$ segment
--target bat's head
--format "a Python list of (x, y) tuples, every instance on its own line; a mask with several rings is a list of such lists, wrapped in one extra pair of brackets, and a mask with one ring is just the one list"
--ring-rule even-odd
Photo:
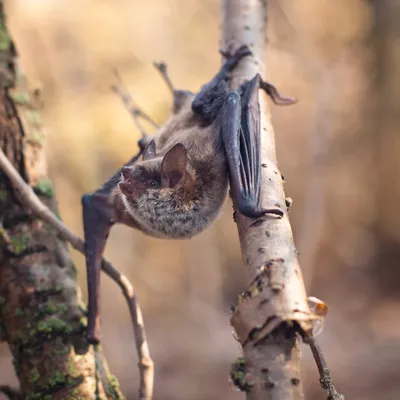
[(172, 189), (180, 189), (185, 182), (187, 175), (187, 149), (183, 144), (179, 143), (172, 147), (163, 157), (157, 156), (154, 141), (151, 141), (144, 150), (141, 161), (137, 162), (134, 166), (123, 168), (121, 174), (121, 180), (119, 184), (119, 188), (121, 192), (127, 199), (136, 201), (143, 195), (160, 191), (172, 193)]
[(149, 231), (160, 236), (177, 237), (183, 235), (177, 231), (171, 231), (171, 218), (177, 217), (179, 213), (186, 213), (190, 212), (189, 198), (194, 176), (188, 164), (187, 148), (180, 143), (173, 146), (163, 157), (156, 154), (154, 142), (150, 142), (144, 151), (142, 160), (130, 167), (123, 167), (121, 174), (121, 179), (119, 186), (123, 201), (128, 212)]

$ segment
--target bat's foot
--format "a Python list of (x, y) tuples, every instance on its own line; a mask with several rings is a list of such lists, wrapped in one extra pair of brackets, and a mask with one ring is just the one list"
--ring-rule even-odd
[(226, 61), (223, 67), (224, 68), (229, 71), (233, 70), (234, 67), (238, 64), (241, 59), (247, 56), (252, 55), (251, 51), (247, 45), (243, 45), (240, 47), (235, 51), (233, 51), (230, 49), (226, 51), (220, 49), (219, 51), (221, 55), (226, 58)]
[(100, 338), (95, 335), (91, 335), (87, 334), (87, 340), (89, 344), (94, 345), (98, 345), (100, 342)]
[(219, 53), (224, 57), (227, 59), (229, 59), (237, 57), (239, 58), (239, 60), (244, 57), (253, 54), (247, 45), (243, 45), (233, 52), (232, 47), (231, 45), (228, 50), (225, 50), (219, 49)]
[(101, 337), (100, 322), (100, 318), (96, 316), (94, 323), (91, 321), (90, 314), (88, 317), (88, 325), (86, 335), (87, 340), (89, 344), (96, 345), (100, 343)]

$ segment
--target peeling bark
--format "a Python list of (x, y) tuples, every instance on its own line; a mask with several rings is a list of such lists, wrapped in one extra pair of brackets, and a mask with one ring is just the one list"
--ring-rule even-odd
[[(271, 399), (278, 400), (303, 399), (303, 392), (300, 378), (299, 355), (299, 336), (311, 333), (313, 319), (320, 319), (309, 308), (291, 228), (287, 214), (281, 219), (268, 216), (253, 220), (236, 213), (235, 219), (237, 224), (247, 276), (248, 288), (239, 298), (239, 302), (232, 315), (231, 321), (243, 350), (243, 365), (240, 386), (246, 393), (248, 400)], [(222, 29), (222, 48), (235, 47), (245, 44), (249, 46), (253, 53), (253, 57), (247, 57), (234, 72), (232, 87), (236, 87), (246, 80), (253, 78), (256, 73), (267, 79), (263, 63), (267, 16), (267, 1), (255, 0), (223, 0), (222, 5), (223, 24)], [(282, 176), (277, 165), (274, 133), (267, 104), (264, 96), (260, 96), (262, 158), (263, 208), (278, 207), (285, 211), (286, 207)]]

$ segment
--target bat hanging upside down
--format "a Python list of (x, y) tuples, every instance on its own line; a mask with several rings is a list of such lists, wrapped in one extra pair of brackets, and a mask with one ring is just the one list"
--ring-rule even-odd
[[(99, 294), (101, 261), (108, 234), (113, 224), (122, 223), (155, 237), (176, 239), (189, 238), (203, 231), (217, 217), (226, 196), (229, 174), (232, 200), (239, 212), (253, 219), (267, 213), (281, 218), (284, 212), (279, 208), (263, 208), (260, 203), (261, 183), (260, 140), (260, 114), (257, 90), (262, 89), (278, 104), (293, 104), (294, 99), (281, 97), (275, 87), (261, 79), (259, 75), (244, 84), (236, 91), (228, 91), (232, 71), (242, 58), (251, 55), (249, 48), (243, 45), (233, 54), (222, 53), (227, 58), (217, 75), (196, 94), (187, 91), (173, 90), (174, 99), (173, 112), (169, 119), (150, 139), (146, 137), (140, 141), (142, 151), (113, 176), (97, 191), (82, 197), (88, 289), (89, 296), (87, 338), (90, 343), (98, 343), (100, 339)], [(164, 78), (170, 83), (165, 71)]]

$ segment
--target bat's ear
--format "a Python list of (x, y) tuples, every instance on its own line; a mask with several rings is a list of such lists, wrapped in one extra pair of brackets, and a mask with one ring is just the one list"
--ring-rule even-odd
[(154, 140), (151, 140), (145, 148), (142, 155), (142, 159), (145, 160), (153, 158), (156, 156), (156, 146)]
[(187, 156), (187, 151), (186, 147), (182, 143), (178, 143), (167, 152), (164, 157), (162, 162), (161, 171), (161, 179), (162, 187), (167, 188), (165, 187), (173, 188), (181, 182), (184, 178), (186, 174)]

